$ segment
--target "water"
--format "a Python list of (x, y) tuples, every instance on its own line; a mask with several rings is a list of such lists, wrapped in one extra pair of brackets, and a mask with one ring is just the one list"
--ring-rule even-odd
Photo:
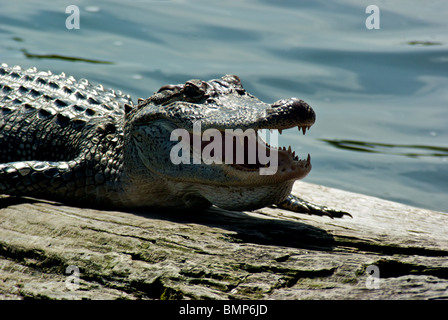
[[(283, 132), (280, 143), (291, 146), (300, 154), (312, 153), (313, 169), (306, 181), (371, 195), (421, 207), (448, 212), (448, 20), (448, 1), (367, 1), (352, 0), (324, 1), (269, 0), (250, 1), (170, 0), (162, 1), (53, 1), (49, 0), (9, 1), (1, 0), (0, 5), (0, 61), (10, 65), (33, 66), (56, 73), (64, 72), (77, 78), (84, 78), (130, 94), (134, 98), (147, 97), (166, 83), (182, 83), (195, 77), (206, 80), (226, 74), (238, 74), (247, 90), (268, 103), (287, 97), (299, 97), (308, 102), (317, 112), (317, 121), (305, 137), (294, 128)], [(380, 29), (367, 30), (365, 8), (371, 4), (377, 5), (380, 10)], [(67, 30), (65, 9), (74, 3), (80, 8), (80, 29)]]

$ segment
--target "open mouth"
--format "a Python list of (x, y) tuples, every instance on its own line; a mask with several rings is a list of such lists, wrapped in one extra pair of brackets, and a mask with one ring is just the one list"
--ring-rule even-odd
[[(278, 136), (274, 130), (270, 129), (270, 143), (266, 143), (267, 130), (257, 130), (249, 129), (243, 132), (242, 130), (227, 130), (224, 131), (214, 130), (211, 135), (206, 133), (210, 130), (206, 130), (200, 138), (190, 133), (190, 141), (193, 153), (200, 154), (202, 159), (206, 163), (224, 163), (229, 165), (235, 169), (243, 171), (257, 171), (264, 168), (274, 168), (273, 173), (289, 173), (300, 172), (301, 174), (306, 173), (311, 169), (310, 157), (309, 153), (306, 159), (300, 159), (290, 147), (279, 147), (277, 140)], [(298, 130), (305, 133), (311, 126), (298, 126)], [(283, 129), (276, 129), (281, 136)]]

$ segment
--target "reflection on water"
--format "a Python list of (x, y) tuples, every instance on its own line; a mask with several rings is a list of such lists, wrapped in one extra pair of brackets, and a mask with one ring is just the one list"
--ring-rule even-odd
[(360, 152), (380, 153), (383, 154), (397, 155), (411, 157), (448, 157), (448, 148), (444, 147), (417, 145), (392, 144), (347, 140), (339, 140), (319, 139), (339, 149), (342, 149)]
[(414, 45), (427, 46), (438, 45), (442, 45), (442, 43), (441, 42), (427, 41), (408, 41), (407, 44), (410, 45)]
[(74, 62), (82, 62), (98, 64), (114, 64), (113, 62), (107, 61), (103, 61), (99, 60), (91, 59), (76, 57), (67, 56), (56, 54), (33, 54), (29, 53), (26, 49), (21, 49), (26, 58), (31, 59), (43, 59), (62, 60)]

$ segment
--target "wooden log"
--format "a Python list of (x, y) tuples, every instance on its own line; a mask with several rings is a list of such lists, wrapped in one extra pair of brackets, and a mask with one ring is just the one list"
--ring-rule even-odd
[(0, 299), (40, 298), (47, 299), (391, 299), (448, 299), (448, 214), (408, 206), (367, 196), (297, 181), (293, 192), (307, 200), (350, 212), (354, 216), (337, 219), (297, 214), (275, 208), (265, 208), (251, 212), (233, 212), (215, 208), (200, 212), (161, 212), (150, 211), (124, 212), (72, 207), (52, 202), (3, 196), (0, 200)]

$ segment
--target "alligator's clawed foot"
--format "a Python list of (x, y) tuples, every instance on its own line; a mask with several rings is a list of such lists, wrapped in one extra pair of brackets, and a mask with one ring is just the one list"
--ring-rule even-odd
[(293, 195), (289, 195), (285, 200), (275, 205), (276, 207), (287, 210), (299, 213), (309, 214), (310, 215), (327, 216), (331, 218), (341, 218), (344, 216), (348, 216), (353, 217), (350, 213), (343, 211), (332, 209), (328, 207), (314, 204), (299, 198)]

